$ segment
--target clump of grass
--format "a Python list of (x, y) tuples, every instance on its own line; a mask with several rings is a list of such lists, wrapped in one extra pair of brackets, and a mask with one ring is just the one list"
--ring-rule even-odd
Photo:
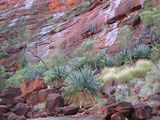
[[(58, 52), (55, 54), (50, 58), (44, 61), (47, 67), (50, 68), (51, 68), (58, 65), (66, 65), (68, 63), (69, 59), (70, 58), (66, 57), (68, 56), (63, 53)], [(42, 62), (40, 62), (38, 66), (40, 66), (44, 67), (44, 63)]]
[(71, 70), (69, 70), (71, 69), (67, 66), (57, 65), (59, 66), (55, 66), (46, 72), (45, 71), (44, 78), (47, 83), (50, 83), (54, 85), (54, 86), (58, 86), (62, 85), (65, 79), (69, 74)]
[(160, 44), (156, 44), (156, 45), (152, 47), (151, 52), (150, 59), (154, 61), (158, 60), (160, 57)]
[(143, 76), (153, 67), (153, 63), (149, 61), (145, 60), (140, 60), (136, 62), (135, 67), (131, 68), (130, 71), (130, 72), (134, 79), (135, 78), (142, 77)]
[(80, 70), (72, 72), (67, 79), (66, 82), (64, 90), (64, 95), (67, 100), (69, 100), (70, 103), (74, 103), (80, 105), (80, 106), (84, 106), (90, 104), (94, 104), (99, 93), (100, 87), (100, 82), (97, 75), (95, 75), (95, 71), (92, 71), (90, 67), (84, 67), (80, 69)]
[(0, 75), (5, 72), (6, 69), (1, 65), (0, 66)]
[(117, 53), (115, 57), (117, 62), (118, 62), (119, 65), (126, 64), (124, 63), (129, 63), (131, 60), (132, 56), (131, 52), (127, 50), (122, 50), (124, 51), (119, 51), (121, 52)]
[(137, 59), (149, 59), (150, 57), (150, 49), (148, 45), (143, 44), (139, 44), (133, 48), (132, 53), (134, 58)]
[(123, 82), (127, 81), (128, 80), (132, 80), (130, 79), (141, 77), (145, 75), (153, 66), (153, 63), (149, 62), (151, 61), (144, 60), (141, 60), (137, 61), (135, 65), (129, 66), (129, 65), (118, 67), (108, 68), (104, 68), (104, 70), (102, 72), (101, 77), (103, 81), (108, 82), (112, 80), (114, 80), (120, 83)]
[(31, 80), (36, 78), (37, 77), (42, 77), (44, 73), (46, 70), (44, 68), (37, 66), (30, 66), (26, 69), (25, 73), (22, 74), (22, 75), (25, 81), (26, 80)]

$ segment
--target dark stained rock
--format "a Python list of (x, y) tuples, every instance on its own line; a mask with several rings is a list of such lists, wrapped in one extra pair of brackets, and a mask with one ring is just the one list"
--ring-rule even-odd
[(0, 119), (2, 120), (6, 120), (4, 116), (4, 114), (0, 113)]
[(32, 108), (26, 104), (22, 103), (18, 103), (15, 107), (14, 109), (14, 113), (15, 113), (20, 116), (22, 115), (26, 116), (29, 111), (31, 111)]
[(111, 116), (111, 120), (127, 120), (127, 118), (125, 118), (123, 114), (118, 112), (116, 113)]
[(106, 109), (107, 109), (109, 116), (111, 114), (112, 115), (118, 112), (121, 113), (126, 117), (130, 116), (131, 113), (133, 109), (132, 103), (123, 101), (121, 102), (117, 102), (110, 105), (108, 105)]
[(64, 107), (63, 110), (64, 115), (72, 115), (77, 114), (79, 110), (79, 106), (75, 105), (69, 105), (71, 106)]
[(27, 119), (23, 116), (19, 116), (13, 113), (12, 113), (8, 115), (8, 119), (6, 120), (25, 120)]
[[(64, 101), (62, 97), (63, 96), (61, 96), (57, 94), (49, 94), (47, 98), (46, 103), (47, 114), (50, 115), (55, 115), (57, 111), (58, 106), (59, 107), (63, 107), (64, 105)], [(58, 111), (59, 113), (59, 110)]]
[(19, 103), (25, 103), (25, 100), (23, 96), (18, 96), (14, 98), (13, 101), (13, 106), (15, 106)]
[(151, 113), (152, 115), (152, 110), (150, 106), (146, 104), (139, 104), (141, 105), (136, 105), (134, 108), (134, 112), (132, 114), (132, 118), (140, 120), (144, 120), (149, 119), (152, 117)]
[(7, 87), (9, 88), (5, 88), (2, 92), (1, 90), (0, 96), (1, 100), (1, 104), (8, 105), (13, 105), (13, 99), (16, 97), (21, 95), (21, 91), (19, 87)]
[(32, 106), (37, 105), (39, 103), (45, 102), (47, 98), (48, 95), (52, 93), (56, 94), (57, 93), (59, 92), (54, 88), (51, 89), (44, 89), (37, 91), (35, 91), (26, 95), (25, 98), (25, 99), (27, 103), (28, 104)]
[(6, 113), (10, 111), (10, 108), (4, 105), (0, 105), (0, 113)]
[(160, 105), (155, 105), (157, 106), (153, 106), (152, 109), (152, 111), (153, 109), (152, 114), (156, 116), (160, 116)]

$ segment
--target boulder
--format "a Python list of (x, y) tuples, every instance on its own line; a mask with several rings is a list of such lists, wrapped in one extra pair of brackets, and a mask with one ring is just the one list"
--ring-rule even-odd
[(140, 120), (146, 120), (151, 118), (152, 117), (151, 113), (152, 115), (152, 110), (150, 106), (146, 104), (138, 104), (140, 105), (136, 105), (134, 108), (134, 110), (132, 114), (132, 118)]
[(122, 114), (126, 117), (130, 116), (130, 115), (133, 110), (133, 108), (132, 103), (123, 101), (119, 102), (117, 102), (110, 105), (108, 105), (106, 109), (107, 109), (108, 113), (111, 113), (107, 115), (112, 115), (116, 113), (117, 113), (117, 112)]
[(57, 94), (49, 94), (47, 98), (46, 103), (47, 114), (49, 115), (53, 115), (58, 114), (56, 113), (60, 111), (59, 110), (58, 111), (59, 107), (63, 107), (64, 105), (64, 101), (62, 97), (63, 96), (61, 96)]
[(127, 120), (129, 119), (125, 118), (123, 114), (118, 112), (116, 113), (111, 116), (111, 120)]
[(13, 106), (15, 106), (19, 103), (25, 103), (25, 100), (23, 96), (18, 96), (14, 98), (13, 101)]
[(19, 116), (13, 113), (12, 113), (8, 115), (8, 119), (6, 120), (25, 120), (27, 119), (23, 116)]
[(160, 104), (158, 105), (156, 105), (152, 107), (152, 111), (153, 109), (152, 114), (156, 116), (160, 116)]
[(28, 104), (32, 106), (37, 105), (39, 103), (45, 102), (47, 98), (48, 95), (52, 93), (56, 93), (55, 94), (59, 92), (54, 88), (51, 89), (44, 89), (37, 91), (35, 91), (26, 95), (25, 98), (25, 99), (27, 103)]
[(0, 114), (0, 118), (3, 120), (4, 118), (4, 116), (1, 112)]
[(21, 91), (19, 87), (7, 87), (9, 88), (5, 88), (2, 92), (1, 90), (0, 96), (1, 100), (1, 104), (8, 105), (13, 105), (13, 99), (16, 97), (21, 95)]
[(0, 105), (0, 113), (6, 113), (10, 111), (10, 108), (4, 105)]
[(77, 114), (79, 110), (79, 106), (77, 105), (69, 105), (71, 106), (67, 106), (63, 108), (63, 111), (64, 115), (73, 115)]
[(22, 85), (21, 86), (22, 95), (25, 96), (28, 94), (33, 92), (36, 91), (47, 88), (47, 86), (42, 78), (38, 77), (38, 78), (28, 81), (23, 81)]
[(15, 107), (13, 111), (14, 111), (14, 113), (20, 116), (22, 115), (26, 116), (29, 111), (31, 111), (32, 107), (31, 107), (26, 104), (22, 103), (18, 103)]

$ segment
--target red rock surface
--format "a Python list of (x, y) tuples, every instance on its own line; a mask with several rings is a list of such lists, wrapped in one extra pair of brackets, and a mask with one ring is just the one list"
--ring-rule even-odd
[[(99, 49), (108, 48), (114, 44), (116, 40), (118, 32), (119, 23), (127, 16), (131, 13), (133, 12), (141, 9), (143, 5), (144, 0), (135, 0), (137, 1), (129, 0), (120, 0), (116, 1), (111, 1), (105, 4), (101, 5), (97, 7), (91, 11), (79, 16), (64, 23), (60, 26), (60, 32), (58, 32), (51, 36), (51, 38), (41, 43), (44, 43), (38, 46), (38, 52), (37, 54), (43, 58), (50, 56), (53, 52), (54, 50), (52, 46), (56, 45), (54, 43), (58, 40), (62, 42), (61, 48), (66, 52), (71, 52), (73, 49), (84, 41), (84, 39), (92, 35), (94, 37), (98, 37), (97, 42), (95, 48), (95, 49)], [(108, 24), (109, 28), (105, 28)], [(34, 52), (34, 47), (33, 50)]]
[(22, 82), (21, 87), (22, 95), (25, 96), (28, 94), (33, 92), (36, 91), (47, 88), (46, 84), (45, 84), (43, 79), (41, 78), (36, 78), (36, 79), (28, 81), (23, 81), (23, 84)]
[[(131, 17), (137, 16), (138, 13), (134, 11), (139, 11), (143, 6), (144, 0), (119, 0), (113, 1), (115, 0), (109, 0), (105, 2), (107, 0), (103, 0), (101, 4), (96, 1), (90, 0), (91, 2), (90, 8), (88, 12), (79, 16), (72, 17), (65, 21), (64, 20), (67, 9), (74, 8), (78, 4), (80, 4), (81, 0), (66, 0), (66, 2), (63, 2), (64, 0), (16, 0), (0, 0), (0, 8), (1, 12), (0, 17), (0, 24), (6, 24), (14, 29), (18, 25), (17, 20), (22, 19), (22, 20), (28, 28), (27, 31), (29, 34), (29, 38), (28, 38), (31, 42), (27, 45), (31, 50), (43, 59), (47, 58), (53, 54), (54, 52), (55, 41), (59, 41), (63, 44), (61, 45), (62, 51), (68, 52), (72, 52), (71, 51), (85, 40), (85, 38), (91, 37), (96, 38), (97, 42), (96, 41), (95, 49), (103, 49), (110, 48), (114, 47), (120, 25), (120, 23), (124, 21), (131, 13), (135, 12)], [(29, 51), (26, 55), (29, 61), (38, 61), (38, 59), (34, 57)], [(8, 33), (0, 32), (0, 42), (4, 41)], [(35, 45), (35, 41), (39, 41), (37, 48)], [(12, 71), (18, 68), (16, 65)], [(14, 60), (17, 61), (17, 59)]]

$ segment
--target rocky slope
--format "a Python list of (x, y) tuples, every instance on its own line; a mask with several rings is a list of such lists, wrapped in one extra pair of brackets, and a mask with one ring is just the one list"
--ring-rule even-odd
[[(7, 60), (3, 60), (0, 62), (12, 71), (18, 68), (17, 61), (17, 59), (22, 48), (26, 47), (25, 44), (29, 50), (26, 54), (28, 61), (34, 62), (40, 60), (33, 56), (33, 53), (40, 57), (42, 59), (49, 58), (47, 57), (52, 56), (55, 50), (56, 42), (61, 43), (60, 48), (67, 53), (71, 53), (75, 48), (88, 38), (93, 37), (91, 38), (96, 39), (94, 50), (109, 50), (110, 52), (114, 52), (120, 48), (116, 43), (119, 28), (125, 25), (129, 25), (132, 28), (133, 32), (132, 38), (134, 39), (136, 33), (136, 37), (145, 29), (139, 17), (139, 13), (143, 7), (144, 0), (135, 0), (137, 1), (129, 0), (115, 0), (101, 1), (103, 2), (98, 1), (90, 0), (87, 8), (85, 8), (85, 11), (77, 15), (77, 10), (74, 8), (77, 4), (75, 0), (68, 0), (64, 1), (54, 0), (45, 0), (45, 2), (41, 0), (12, 0), (14, 1), (6, 0), (0, 0), (0, 13), (1, 11), (0, 20), (0, 25), (6, 25), (10, 28), (16, 29), (20, 23), (21, 20), (22, 26), (27, 27), (27, 35), (28, 33), (27, 39), (30, 43), (23, 42), (17, 46), (7, 48), (3, 48), (10, 56)], [(0, 33), (0, 42), (3, 43), (7, 39), (9, 32), (2, 29)], [(69, 10), (74, 9), (70, 11), (72, 15), (70, 16), (67, 15)], [(82, 1), (80, 0), (78, 4), (81, 4)], [(13, 64), (8, 65), (9, 61)]]

